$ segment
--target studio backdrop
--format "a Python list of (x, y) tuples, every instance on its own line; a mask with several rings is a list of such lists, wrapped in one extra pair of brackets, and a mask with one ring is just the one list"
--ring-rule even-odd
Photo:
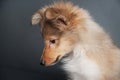
[[(40, 58), (44, 44), (43, 46), (43, 40), (41, 36), (40, 29), (39, 25), (33, 26), (31, 24), (31, 17), (34, 12), (39, 9), (46, 5), (50, 4), (56, 0), (1, 0), (0, 3), (0, 80), (66, 80), (66, 74), (59, 68), (60, 64), (47, 68), (43, 67), (39, 65)], [(95, 21), (101, 25), (108, 33), (112, 38), (117, 46), (120, 46), (120, 0), (67, 0), (72, 2), (76, 5), (78, 5), (83, 8), (88, 10)]]

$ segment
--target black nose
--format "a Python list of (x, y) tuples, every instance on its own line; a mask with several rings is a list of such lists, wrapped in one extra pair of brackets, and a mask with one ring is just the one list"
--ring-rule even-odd
[(40, 61), (40, 65), (45, 66), (45, 62), (46, 61), (42, 60)]

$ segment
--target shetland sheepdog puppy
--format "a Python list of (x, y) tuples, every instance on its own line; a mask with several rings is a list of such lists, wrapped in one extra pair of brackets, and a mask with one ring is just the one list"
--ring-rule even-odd
[(62, 67), (68, 74), (71, 80), (120, 80), (120, 49), (115, 46), (112, 41), (108, 34), (93, 20), (87, 11), (74, 5), (70, 2), (66, 2), (60, 1), (44, 7), (35, 12), (32, 17), (32, 25), (37, 24), (39, 23), (41, 27), (40, 27), (43, 39), (44, 39), (44, 46), (43, 53), (40, 59), (40, 64), (46, 66), (50, 66), (55, 64), (59, 61), (61, 60), (64, 64)]

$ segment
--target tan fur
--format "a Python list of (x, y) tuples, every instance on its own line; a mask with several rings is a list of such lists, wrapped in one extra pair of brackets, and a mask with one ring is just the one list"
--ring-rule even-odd
[[(87, 52), (85, 53), (88, 58), (97, 64), (100, 68), (101, 74), (101, 78), (98, 80), (120, 80), (120, 68), (119, 70), (120, 64), (120, 50), (113, 44), (111, 39), (104, 31), (99, 25), (94, 22), (87, 11), (83, 9), (73, 5), (72, 3), (68, 2), (57, 2), (51, 5), (47, 6), (46, 6), (36, 12), (35, 13), (32, 17), (32, 24), (36, 24), (40, 22), (42, 35), (44, 39), (45, 45), (41, 59), (45, 61), (46, 63), (46, 65), (50, 65), (56, 61), (56, 57), (57, 59), (59, 56), (59, 60), (68, 53), (72, 51), (74, 48), (76, 44), (80, 44), (84, 49)], [(49, 41), (54, 40), (55, 40), (55, 42), (54, 44)]]

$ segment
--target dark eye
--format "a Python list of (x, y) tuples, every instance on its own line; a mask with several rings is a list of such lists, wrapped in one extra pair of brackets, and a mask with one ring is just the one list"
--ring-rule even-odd
[(50, 40), (50, 43), (54, 44), (55, 42), (55, 40)]

